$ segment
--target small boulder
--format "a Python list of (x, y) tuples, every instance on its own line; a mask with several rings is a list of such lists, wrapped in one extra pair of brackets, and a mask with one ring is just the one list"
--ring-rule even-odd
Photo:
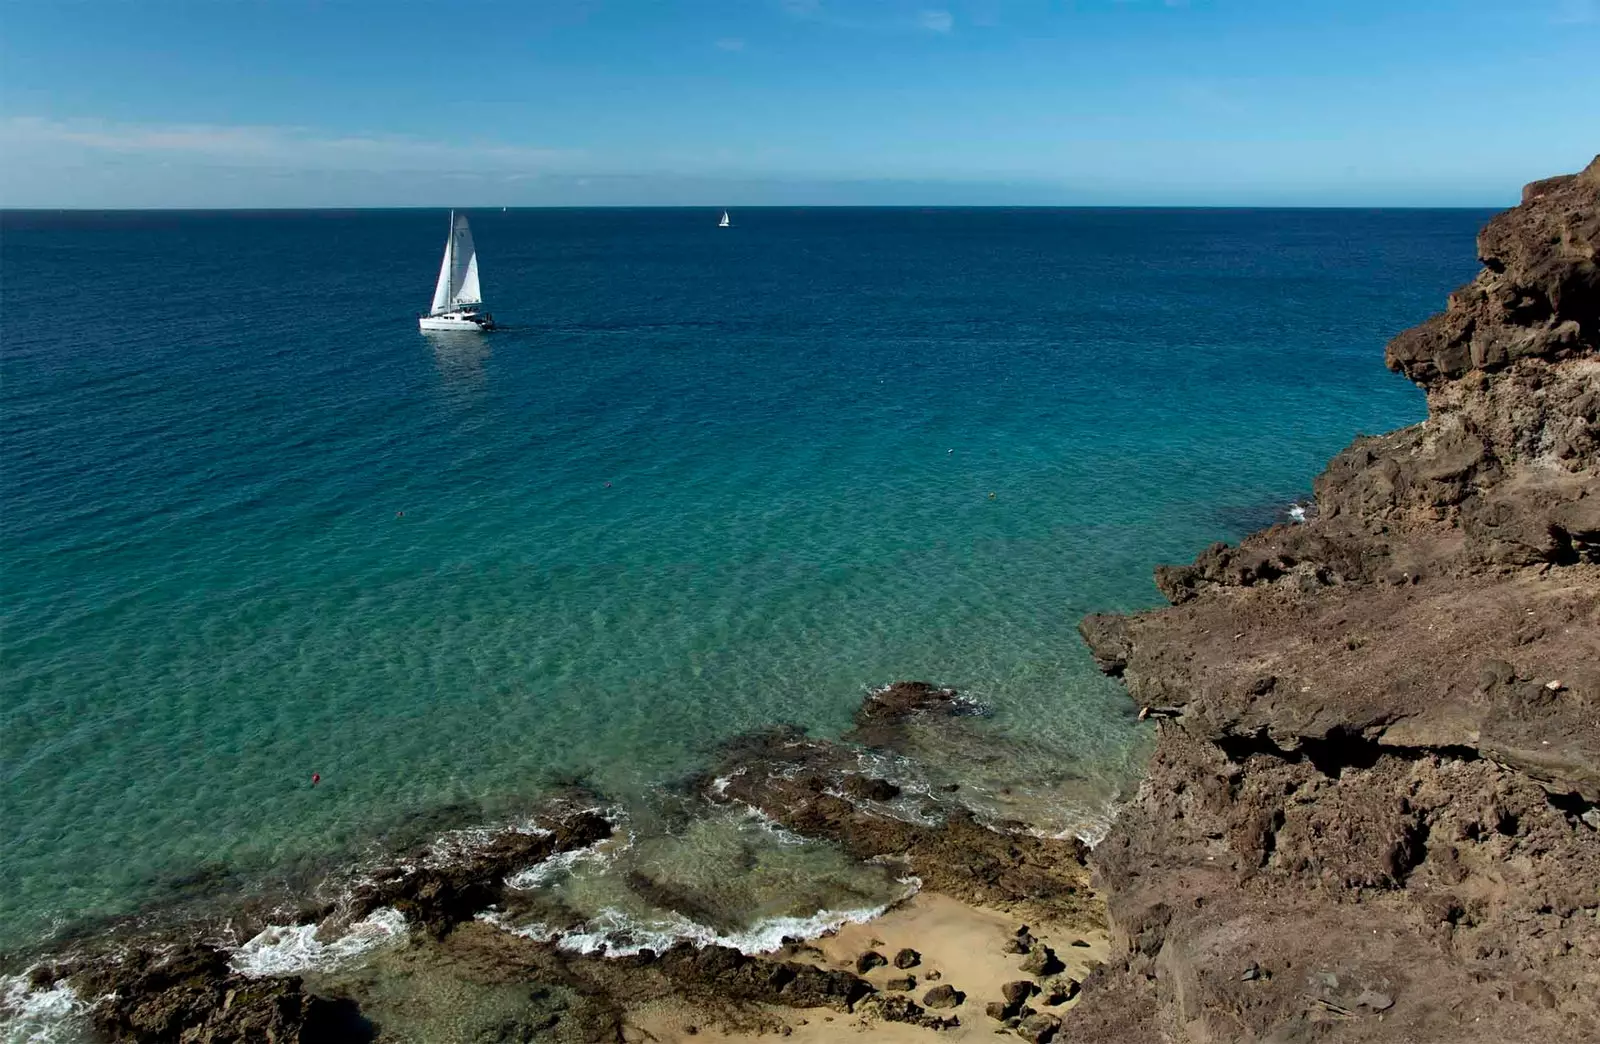
[(915, 988), (916, 984), (916, 980), (914, 976), (908, 976), (893, 978), (886, 981), (884, 988), (889, 991), (904, 992), (908, 992)]
[(1054, 1016), (1046, 1014), (1035, 1014), (1022, 1020), (1017, 1029), (1018, 1035), (1031, 1044), (1046, 1044), (1054, 1039), (1060, 1026), (1060, 1020)]
[(911, 968), (920, 964), (920, 954), (914, 949), (907, 947), (898, 951), (893, 960), (894, 967), (902, 970)]
[(1056, 974), (1065, 970), (1065, 966), (1056, 956), (1053, 950), (1048, 946), (1041, 944), (1031, 952), (1021, 966), (1023, 972), (1039, 977)]
[(1029, 953), (1031, 949), (1030, 945), (1022, 939), (1018, 938), (1013, 938), (1006, 941), (1002, 946), (1002, 952), (1008, 954), (1015, 954), (1019, 955)]
[(1006, 1006), (1014, 1011), (1019, 1007), (1040, 988), (1035, 983), (1025, 980), (1017, 980), (1003, 985), (1001, 990)]
[(994, 1020), (1002, 1022), (1011, 1017), (1008, 1011), (1006, 1004), (996, 1001), (988, 1003), (985, 1008), (986, 1015)]
[(1056, 1006), (1067, 1002), (1077, 995), (1080, 985), (1077, 980), (1067, 977), (1050, 983), (1047, 989), (1043, 991), (1042, 1003), (1048, 1006)]
[(878, 952), (869, 950), (861, 954), (856, 960), (856, 972), (863, 975), (876, 968), (885, 966), (888, 962), (886, 958)]
[(922, 1002), (927, 1008), (936, 1009), (952, 1008), (960, 1005), (964, 1000), (965, 996), (962, 992), (947, 984), (942, 984), (931, 989), (924, 995)]
[(1079, 939), (1075, 939), (1069, 944), (1073, 947), (1086, 948), (1090, 946), (1089, 942), (1080, 938)]

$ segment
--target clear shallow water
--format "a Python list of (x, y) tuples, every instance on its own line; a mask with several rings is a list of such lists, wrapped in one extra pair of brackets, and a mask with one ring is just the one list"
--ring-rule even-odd
[[(636, 794), (701, 766), (718, 740), (779, 720), (837, 733), (868, 687), (911, 676), (957, 686), (995, 709), (988, 728), (1026, 742), (977, 774), (995, 790), (1008, 774), (1067, 830), (1083, 826), (1137, 767), (1138, 731), (1118, 688), (1097, 675), (1072, 628), (1082, 612), (1152, 605), (1151, 567), (1262, 523), (1352, 437), (1421, 419), (1421, 395), (1380, 364), (1385, 337), (1432, 312), (1471, 271), (1478, 211), (749, 210), (719, 231), (712, 211), (472, 212), (488, 297), (505, 330), (487, 338), (424, 337), (412, 317), (428, 300), (445, 226), (443, 212), (6, 214), (0, 244), (0, 430), (4, 853), (0, 876), (0, 947), (21, 946), (65, 921), (134, 909), (205, 865), (243, 877), (340, 859), (412, 817), (462, 803), (491, 815), (581, 772), (610, 794)], [(1054, 798), (1047, 776), (1066, 773), (1080, 808)]]

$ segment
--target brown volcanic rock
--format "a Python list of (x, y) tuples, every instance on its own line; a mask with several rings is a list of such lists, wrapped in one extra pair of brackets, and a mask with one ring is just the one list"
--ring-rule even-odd
[(701, 947), (682, 942), (656, 957), (647, 954), (632, 960), (636, 963), (652, 963), (684, 993), (725, 1002), (776, 1004), (796, 1008), (828, 1007), (843, 1011), (875, 991), (866, 981), (846, 971), (821, 969), (801, 963), (773, 961), (746, 955), (735, 949), (716, 945)]
[(96, 1033), (107, 1040), (160, 1042), (178, 1040), (200, 1044), (244, 1044), (271, 1040), (292, 1042), (373, 1040), (373, 1030), (348, 1003), (327, 1000), (307, 993), (298, 977), (249, 979), (227, 968), (227, 954), (205, 945), (189, 945), (167, 952), (134, 950), (116, 961), (102, 962), (73, 975), (73, 985), (80, 995), (100, 998), (89, 1015)]
[(426, 850), (411, 859), (374, 874), (356, 890), (349, 904), (348, 917), (353, 921), (381, 907), (393, 906), (411, 922), (438, 937), (503, 898), (506, 876), (562, 852), (593, 845), (612, 836), (612, 824), (596, 811), (584, 810), (569, 815), (541, 820), (542, 833), (511, 829), (500, 830), (484, 841), (441, 859), (429, 860)]
[(953, 717), (977, 713), (975, 705), (961, 699), (955, 690), (937, 687), (925, 682), (901, 681), (871, 693), (854, 714), (854, 728), (845, 738), (849, 741), (876, 748), (899, 746), (905, 737), (905, 725), (912, 719), (920, 717)]
[(1522, 205), (1494, 217), (1478, 236), (1478, 254), (1486, 267), (1473, 282), (1451, 294), (1447, 311), (1396, 337), (1386, 350), (1387, 365), (1425, 386), (1463, 376), (1471, 370), (1494, 370), (1528, 357), (1556, 359), (1595, 352), (1600, 330), (1600, 233), (1600, 160), (1598, 156), (1583, 173), (1535, 182), (1526, 188)]
[(1450, 310), (1391, 343), (1388, 362), (1427, 388), (1430, 416), (1423, 425), (1354, 443), (1317, 479), (1317, 518), (1207, 549), (1192, 565), (1158, 569), (1157, 583), (1174, 608), (1129, 617), (1089, 616), (1079, 627), (1103, 671), (1123, 678), (1136, 702), (1157, 711), (1161, 731), (1145, 785), (1093, 857), (1113, 931), (1113, 963), (1090, 977), (1068, 1028), (1076, 1040), (1600, 1040), (1600, 718), (1600, 294), (1600, 160), (1583, 174), (1534, 184), (1520, 207), (1494, 218), (1479, 239), (1487, 270), (1451, 299)]
[[(1087, 850), (1081, 841), (1046, 838), (992, 828), (979, 822), (970, 811), (957, 805), (945, 808), (946, 820), (933, 826), (898, 819), (849, 801), (851, 775), (859, 772), (856, 752), (848, 746), (810, 739), (797, 729), (779, 728), (744, 737), (730, 746), (720, 777), (723, 785), (707, 790), (713, 800), (735, 800), (749, 804), (800, 835), (833, 841), (855, 858), (895, 857), (904, 861), (927, 889), (983, 905), (1036, 911), (1041, 917), (1093, 926), (1101, 921), (1097, 903), (1092, 897), (1083, 863)], [(953, 692), (927, 689), (939, 699), (938, 708), (962, 708)], [(912, 712), (929, 713), (927, 704)]]

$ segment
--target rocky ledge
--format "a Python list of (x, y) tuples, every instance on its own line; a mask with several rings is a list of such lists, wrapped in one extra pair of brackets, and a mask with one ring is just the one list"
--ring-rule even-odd
[(1530, 184), (1520, 205), (1494, 218), (1478, 237), (1482, 274), (1450, 297), (1446, 311), (1391, 342), (1386, 362), (1427, 391), (1428, 420), (1408, 429), (1355, 442), (1316, 480), (1316, 517), (1208, 549), (1190, 566), (1159, 568), (1156, 581), (1172, 607), (1127, 617), (1088, 616), (1079, 628), (1100, 663), (1161, 726), (1147, 781), (1091, 862), (1108, 902), (1114, 960), (1086, 983), (1072, 1038), (1097, 1041), (1488, 1040), (1600, 1040), (1600, 509), (1600, 157), (1582, 173)]

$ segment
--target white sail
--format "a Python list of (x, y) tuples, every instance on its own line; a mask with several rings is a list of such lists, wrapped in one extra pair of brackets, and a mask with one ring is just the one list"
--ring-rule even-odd
[(439, 314), (463, 305), (481, 304), (482, 297), (474, 242), (466, 216), (452, 214), (452, 228), (446, 246), (430, 314)]
[(443, 254), (440, 271), (429, 314), (438, 314), (448, 310), (452, 294), (451, 285), (451, 269), (453, 233), (448, 239)]
[(719, 222), (719, 227), (730, 227), (730, 218), (728, 212), (724, 211)]
[(454, 220), (454, 254), (452, 270), (452, 303), (458, 305), (482, 303), (475, 247), (471, 231), (465, 215), (457, 215)]

